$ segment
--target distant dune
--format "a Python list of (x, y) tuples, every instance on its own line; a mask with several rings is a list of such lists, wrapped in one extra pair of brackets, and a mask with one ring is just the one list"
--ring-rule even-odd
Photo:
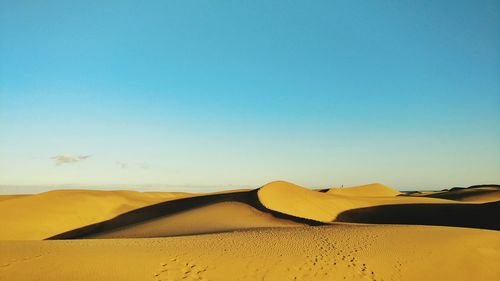
[(376, 183), (375, 184), (371, 184), (359, 186), (355, 186), (346, 188), (332, 188), (327, 191), (329, 194), (333, 194), (347, 196), (370, 197), (396, 196), (402, 193), (392, 188), (382, 184)]
[(16, 196), (4, 195), (0, 196), (0, 220), (3, 226), (0, 235), (0, 240), (40, 240), (60, 233), (115, 217), (122, 213), (156, 203), (186, 197), (192, 195), (185, 193), (144, 193), (132, 191), (106, 191), (84, 190), (57, 190), (39, 194)]
[(492, 185), (490, 186), (484, 185), (486, 186), (474, 186), (467, 188), (463, 188), (448, 190), (432, 192), (425, 192), (421, 193), (411, 194), (408, 196), (416, 196), (434, 198), (438, 198), (458, 201), (469, 202), (481, 203), (499, 201), (500, 199), (500, 186), (496, 186)]

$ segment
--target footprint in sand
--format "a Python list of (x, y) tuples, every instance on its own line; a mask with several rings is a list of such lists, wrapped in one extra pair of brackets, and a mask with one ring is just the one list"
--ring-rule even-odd
[(206, 273), (207, 267), (205, 266), (200, 266), (188, 261), (182, 261), (177, 258), (174, 258), (160, 265), (160, 269), (154, 274), (154, 281), (172, 281), (176, 280), (197, 281), (209, 281), (204, 276), (205, 271)]

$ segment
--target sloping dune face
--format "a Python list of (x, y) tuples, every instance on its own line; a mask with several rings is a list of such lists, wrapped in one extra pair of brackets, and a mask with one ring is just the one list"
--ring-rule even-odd
[(401, 197), (399, 192), (386, 186), (377, 184), (348, 188), (331, 189), (327, 193), (314, 191), (285, 181), (276, 181), (263, 186), (258, 191), (259, 199), (266, 208), (279, 212), (313, 220), (324, 222), (330, 222), (335, 221), (339, 214), (348, 210), (366, 207), (395, 204), (426, 203), (432, 204), (449, 203), (447, 200), (432, 198), (414, 197)]
[(134, 209), (161, 202), (191, 196), (186, 193), (144, 193), (132, 191), (105, 191), (83, 190), (57, 190), (39, 194), (15, 197), (0, 201), (0, 219), (2, 226), (0, 233), (0, 240), (40, 240), (67, 231), (90, 224), (113, 218), (118, 215)]
[(303, 226), (305, 225), (288, 220), (276, 218), (269, 214), (258, 210), (247, 204), (236, 202), (221, 202), (172, 214), (162, 216), (139, 223), (121, 227), (105, 232), (87, 236), (86, 238), (130, 238), (161, 237), (213, 233), (255, 228), (272, 227), (280, 227)]
[(332, 188), (327, 191), (328, 194), (332, 194), (346, 196), (372, 197), (396, 196), (402, 193), (383, 184), (375, 183), (376, 184), (371, 184), (359, 186), (355, 186), (346, 188)]
[(119, 215), (111, 219), (84, 226), (49, 237), (48, 239), (102, 238), (115, 238), (158, 237), (201, 234), (264, 227), (302, 226), (306, 224), (317, 224), (319, 223), (290, 215), (275, 212), (264, 207), (258, 199), (256, 191), (251, 191), (239, 191), (205, 194), (167, 201), (136, 209)]
[(145, 193), (125, 191), (59, 190), (35, 195), (19, 196), (9, 196), (0, 201), (0, 218), (2, 225), (0, 240), (30, 240), (51, 239), (160, 237), (212, 233), (268, 227), (282, 227), (329, 224), (333, 222), (354, 223), (437, 225), (495, 229), (500, 229), (500, 224), (494, 214), (500, 213), (500, 201), (483, 203), (483, 201), (495, 199), (499, 190), (489, 187), (463, 189), (414, 195), (401, 194), (392, 188), (379, 184), (333, 189), (323, 192), (314, 191), (288, 182), (278, 181), (267, 184), (256, 190), (240, 190), (206, 194), (168, 193)]
[[(281, 181), (268, 184), (258, 190), (259, 199), (266, 208), (283, 213), (326, 223), (333, 222), (367, 223), (384, 224), (409, 224), (455, 226), (500, 230), (500, 224), (494, 215), (500, 212), (500, 201), (483, 203), (477, 200), (471, 200), (472, 193), (478, 196), (481, 191), (478, 187), (468, 192), (462, 191), (449, 191), (436, 198), (432, 196), (403, 196), (398, 192), (386, 186), (377, 184), (348, 188), (332, 189), (326, 192), (317, 192), (286, 182)], [(491, 200), (493, 196), (489, 194), (481, 194)], [(453, 197), (459, 197), (463, 200), (449, 200)]]
[(500, 241), (498, 232), (474, 229), (419, 226), (380, 226), (340, 225), (336, 226), (261, 229), (240, 232), (178, 237), (143, 239), (118, 239), (54, 241), (0, 241), (0, 280), (48, 281), (59, 280), (119, 280), (123, 281), (208, 280), (226, 281), (285, 280), (318, 281), (327, 280), (404, 280), (408, 281), (439, 280), (468, 281), (472, 280), (491, 281), (497, 280), (500, 275)]
[(335, 202), (335, 198), (329, 196), (324, 193), (313, 191), (291, 183), (283, 181), (276, 181), (263, 186), (258, 191), (259, 199), (266, 208), (287, 214), (309, 219), (325, 222), (329, 222), (333, 220), (340, 211), (344, 208), (348, 208), (356, 205), (356, 202)]

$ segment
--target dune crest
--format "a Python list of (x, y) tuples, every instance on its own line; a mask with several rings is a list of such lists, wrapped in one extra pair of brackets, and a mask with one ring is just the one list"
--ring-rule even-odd
[[(412, 204), (445, 204), (451, 202), (448, 200), (437, 198), (398, 196), (400, 193), (386, 186), (379, 184), (375, 184), (350, 188), (342, 188), (321, 192), (312, 190), (284, 181), (276, 181), (262, 186), (258, 191), (259, 199), (266, 208), (279, 212), (299, 217), (327, 223), (336, 221), (337, 217), (341, 214), (349, 210), (369, 207), (389, 205)], [(409, 222), (413, 218), (408, 218)]]
[(496, 216), (500, 211), (500, 201), (481, 203), (495, 198), (498, 190), (488, 187), (402, 194), (381, 184), (317, 191), (283, 181), (275, 181), (253, 190), (238, 190), (201, 194), (119, 191), (61, 190), (26, 196), (9, 196), (0, 201), (0, 218), (3, 224), (0, 233), (0, 280), (50, 281), (55, 280), (121, 280), (125, 281), (207, 280), (306, 280), (314, 281), (327, 280), (457, 280), (496, 280), (499, 274), (500, 250), (500, 232), (485, 229), (500, 230), (500, 224)]
[(194, 208), (181, 212), (163, 216), (132, 225), (128, 225), (100, 233), (87, 236), (84, 238), (136, 238), (159, 237), (215, 233), (246, 229), (270, 227), (284, 227), (303, 226), (305, 225), (291, 221), (274, 217), (270, 214), (258, 210), (247, 204), (236, 202), (221, 202), (200, 207)]
[(332, 200), (333, 199), (324, 193), (315, 191), (284, 181), (276, 181), (267, 184), (258, 189), (258, 193), (259, 199), (266, 208), (288, 214), (300, 217), (323, 222), (329, 222), (333, 220), (340, 209)]
[(491, 229), (500, 229), (500, 225), (492, 214), (500, 212), (500, 202), (484, 202), (485, 198), (494, 199), (499, 190), (488, 187), (479, 187), (471, 189), (456, 189), (432, 193), (402, 194), (391, 188), (381, 184), (374, 184), (345, 188), (338, 188), (320, 192), (283, 181), (274, 181), (254, 190), (237, 190), (203, 194), (169, 193), (165, 192), (145, 193), (125, 191), (59, 190), (33, 195), (9, 198), (0, 202), (0, 218), (3, 224), (4, 230), (0, 231), (0, 239), (9, 240), (71, 239), (80, 238), (125, 238), (158, 237), (212, 233), (270, 227), (282, 227), (329, 224), (338, 222), (347, 223), (403, 224), (455, 226)]
[(374, 183), (372, 184), (350, 187), (334, 188), (330, 188), (326, 193), (347, 196), (357, 196), (364, 197), (368, 196), (369, 197), (392, 196), (396, 196), (402, 193), (392, 188), (382, 184), (378, 183)]

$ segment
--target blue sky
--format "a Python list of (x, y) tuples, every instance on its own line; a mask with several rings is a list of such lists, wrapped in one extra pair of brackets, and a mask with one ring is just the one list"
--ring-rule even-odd
[(496, 1), (122, 1), (0, 1), (0, 185), (109, 185), (113, 184), (195, 186), (257, 186), (273, 180), (282, 179), (308, 186), (349, 185), (380, 182), (402, 189), (417, 189), (500, 182), (500, 3)]

